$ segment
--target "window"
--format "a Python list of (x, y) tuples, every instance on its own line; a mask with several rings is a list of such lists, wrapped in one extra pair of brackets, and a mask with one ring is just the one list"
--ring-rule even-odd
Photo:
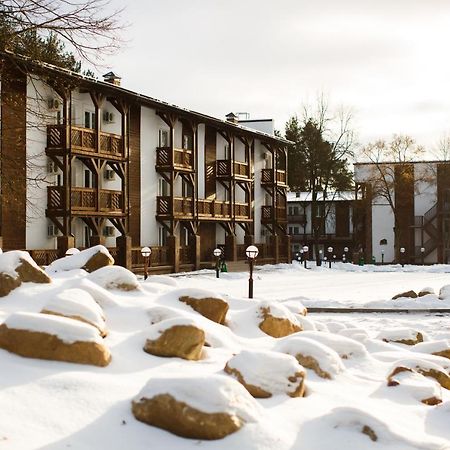
[(230, 146), (227, 142), (224, 146), (224, 159), (226, 160), (230, 158)]
[(182, 181), (182, 197), (188, 197), (186, 198), (192, 197), (193, 193), (192, 185), (189, 183), (184, 179)]
[(167, 182), (167, 181), (162, 178), (161, 177), (158, 181), (158, 196), (167, 196), (168, 194), (169, 186)]
[(187, 134), (183, 135), (183, 149), (190, 150), (193, 148), (193, 139), (192, 135), (188, 135)]
[(167, 241), (167, 230), (163, 227), (159, 227), (158, 230), (158, 240), (159, 246), (165, 246)]
[(168, 130), (159, 130), (159, 147), (169, 147), (169, 134)]
[(88, 188), (92, 187), (92, 174), (88, 169), (84, 170), (84, 187)]
[(93, 129), (95, 126), (95, 113), (90, 111), (85, 111), (84, 116), (84, 127), (87, 128)]

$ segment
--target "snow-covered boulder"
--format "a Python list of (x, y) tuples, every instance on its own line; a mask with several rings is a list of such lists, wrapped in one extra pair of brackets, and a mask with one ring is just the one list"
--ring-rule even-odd
[(93, 272), (102, 267), (114, 264), (114, 260), (107, 248), (101, 245), (98, 245), (84, 250), (78, 253), (58, 259), (51, 263), (46, 270), (47, 273), (54, 273), (79, 269), (83, 269), (88, 272)]
[(303, 316), (305, 315), (295, 314), (295, 318), (296, 318), (302, 330), (306, 330), (304, 331), (311, 330), (317, 330), (316, 323), (316, 322), (309, 317)]
[(411, 348), (412, 351), (421, 353), (425, 353), (450, 359), (450, 341), (446, 339), (442, 339), (444, 340), (431, 341), (418, 343)]
[(21, 251), (11, 251), (0, 254), (0, 297), (3, 297), (7, 295), (13, 290), (20, 286), (23, 282), (44, 283), (50, 283), (51, 281), (50, 277), (38, 266), (27, 252)]
[(295, 314), (300, 314), (298, 315), (306, 316), (307, 312), (307, 309), (300, 300), (296, 300), (291, 299), (284, 301), (281, 303), (292, 312)]
[(274, 349), (279, 352), (294, 356), (302, 366), (315, 372), (320, 377), (326, 379), (332, 379), (338, 374), (345, 370), (344, 366), (338, 353), (329, 347), (313, 339), (307, 337), (303, 337), (304, 332), (301, 335), (291, 336), (284, 339), (277, 343)]
[(323, 344), (332, 349), (343, 359), (348, 359), (358, 357), (366, 357), (368, 353), (364, 345), (353, 339), (335, 334), (325, 332), (309, 331), (305, 331), (301, 333), (301, 337), (308, 338)]
[(107, 290), (115, 289), (127, 292), (128, 291), (138, 290), (140, 286), (137, 278), (135, 274), (123, 267), (119, 266), (105, 266), (90, 274), (90, 275), (86, 278)]
[(97, 328), (103, 338), (107, 334), (105, 320), (101, 307), (97, 304), (92, 296), (87, 292), (81, 289), (73, 288), (75, 289), (66, 289), (58, 293), (48, 302), (44, 306), (41, 313), (62, 316), (81, 321), (89, 324)]
[(404, 292), (394, 295), (391, 300), (395, 300), (401, 298), (417, 298), (418, 296), (416, 292), (412, 290)]
[(339, 334), (364, 343), (368, 338), (369, 340), (369, 335), (367, 331), (365, 329), (359, 328), (346, 328), (338, 332), (338, 334)]
[(334, 333), (338, 333), (342, 330), (343, 330), (347, 328), (343, 323), (332, 321), (328, 322), (326, 322), (329, 332)]
[(237, 431), (247, 423), (257, 422), (261, 415), (261, 407), (245, 389), (240, 383), (227, 376), (210, 374), (205, 375), (166, 377), (153, 377), (132, 402), (132, 411), (136, 419), (153, 426), (164, 429), (179, 436), (194, 439), (211, 440), (220, 439)]
[(388, 377), (387, 385), (390, 387), (395, 387), (399, 386), (414, 398), (427, 405), (435, 405), (442, 402), (441, 385), (433, 379), (431, 379), (414, 370), (407, 367), (397, 367)]
[(292, 397), (300, 397), (304, 395), (305, 388), (304, 384), (305, 376), (305, 370), (293, 356), (265, 350), (243, 350), (228, 361), (225, 367), (225, 372), (237, 379), (249, 392), (253, 397), (260, 398), (267, 398), (273, 395), (286, 394)]
[(423, 342), (424, 338), (423, 333), (411, 328), (395, 328), (393, 329), (385, 329), (378, 334), (377, 339), (383, 340), (385, 342), (391, 342), (404, 344), (409, 345), (414, 345), (420, 342)]
[(418, 297), (422, 297), (426, 295), (435, 295), (435, 292), (433, 288), (431, 287), (423, 287), (418, 293)]
[(227, 314), (229, 307), (226, 301), (216, 296), (212, 297), (205, 292), (198, 290), (192, 289), (189, 295), (184, 295), (179, 297), (179, 301), (180, 301), (188, 305), (194, 310), (205, 317), (219, 324), (225, 324)]
[(147, 336), (148, 337), (143, 350), (155, 356), (172, 357), (178, 357), (189, 360), (200, 360), (203, 347), (205, 343), (205, 332), (199, 327), (195, 321), (189, 318), (180, 317), (161, 321), (151, 326)]
[(147, 284), (156, 283), (165, 285), (171, 287), (175, 287), (179, 286), (177, 280), (169, 276), (165, 275), (152, 275), (148, 277), (148, 279), (144, 282)]
[(82, 322), (64, 317), (35, 313), (14, 313), (8, 317), (0, 327), (0, 348), (25, 357), (104, 366), (108, 365), (111, 359), (110, 352), (105, 346), (96, 328)]
[(450, 376), (441, 366), (432, 362), (417, 357), (415, 358), (410, 358), (398, 360), (394, 363), (389, 371), (389, 374), (387, 378), (389, 384), (394, 379), (395, 375), (405, 370), (413, 371), (421, 374), (421, 375), (435, 379), (443, 388), (450, 389)]
[(445, 300), (450, 298), (450, 285), (446, 285), (442, 286), (439, 292), (439, 298), (443, 300)]
[(294, 314), (287, 308), (280, 303), (267, 301), (262, 301), (257, 307), (257, 314), (260, 321), (258, 327), (265, 333), (275, 338), (284, 337), (297, 332), (302, 331), (302, 329)]

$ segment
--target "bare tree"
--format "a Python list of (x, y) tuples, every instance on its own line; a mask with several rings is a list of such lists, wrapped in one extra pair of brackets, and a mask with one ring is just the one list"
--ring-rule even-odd
[(436, 146), (435, 147), (432, 151), (433, 156), (438, 160), (441, 161), (449, 161), (450, 159), (450, 134), (446, 133), (439, 139), (439, 140)]
[(427, 165), (419, 171), (414, 169), (412, 163), (421, 159), (425, 152), (423, 147), (415, 143), (414, 139), (406, 135), (394, 135), (390, 141), (380, 140), (362, 147), (360, 158), (372, 164), (363, 167), (365, 171), (361, 178), (370, 186), (372, 198), (385, 203), (390, 207), (394, 217), (394, 241), (395, 253), (398, 259), (400, 246), (405, 245), (406, 239), (404, 218), (401, 213), (401, 207), (408, 198), (408, 191), (412, 188), (417, 193), (421, 182), (429, 182), (434, 175)]

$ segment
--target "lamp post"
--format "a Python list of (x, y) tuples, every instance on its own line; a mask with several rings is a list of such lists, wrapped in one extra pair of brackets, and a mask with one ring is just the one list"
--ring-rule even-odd
[(304, 267), (307, 268), (307, 262), (309, 247), (305, 245), (303, 248), (304, 262)]
[(80, 253), (80, 252), (81, 251), (76, 248), (70, 248), (65, 252), (65, 256), (71, 256), (75, 254)]
[(344, 262), (347, 262), (349, 249), (346, 245), (346, 247), (344, 247), (344, 254), (343, 256)]
[(319, 259), (316, 263), (317, 266), (321, 266), (322, 264), (323, 254), (323, 250), (320, 249), (319, 252)]
[(143, 247), (141, 250), (141, 254), (144, 259), (144, 279), (145, 281), (148, 277), (148, 268), (150, 264), (150, 258), (151, 252), (152, 252), (150, 247)]
[(248, 259), (249, 263), (249, 298), (253, 298), (253, 267), (254, 261), (258, 255), (259, 251), (257, 247), (253, 245), (250, 246), (246, 248), (246, 255)]
[(222, 253), (221, 249), (217, 248), (213, 251), (213, 253), (216, 259), (216, 268), (215, 266), (216, 272), (216, 278), (219, 278), (220, 260)]
[(384, 262), (384, 249), (382, 249), (381, 252), (381, 263), (383, 266)]
[(329, 269), (330, 268), (331, 270), (332, 259), (333, 247), (329, 246), (327, 250), (328, 250)]
[(301, 262), (301, 257), (299, 252), (296, 253), (296, 258), (297, 262)]
[(420, 248), (421, 256), (421, 263), (423, 267), (424, 264), (424, 258), (425, 248), (423, 247)]
[(404, 266), (404, 261), (405, 251), (406, 251), (404, 247), (402, 247), (400, 248), (400, 252), (401, 256), (400, 254), (401, 264), (403, 268)]

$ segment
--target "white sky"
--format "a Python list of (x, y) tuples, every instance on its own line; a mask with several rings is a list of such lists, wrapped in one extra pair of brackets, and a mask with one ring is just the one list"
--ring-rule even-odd
[[(361, 143), (396, 133), (408, 133), (430, 149), (450, 127), (450, 98), (449, 93), (450, 71), (450, 0), (152, 0), (129, 0), (123, 17), (131, 24), (125, 33), (128, 42), (124, 51), (108, 60), (112, 69), (123, 77), (123, 86), (178, 105), (220, 117), (231, 111), (248, 111), (252, 118), (275, 118), (277, 128), (284, 130), (284, 124), (289, 117), (300, 110), (302, 103), (313, 101), (317, 93), (322, 91), (328, 94), (332, 104), (350, 106), (355, 112), (355, 126)], [(123, 5), (123, 0), (115, 0), (117, 5)]]

